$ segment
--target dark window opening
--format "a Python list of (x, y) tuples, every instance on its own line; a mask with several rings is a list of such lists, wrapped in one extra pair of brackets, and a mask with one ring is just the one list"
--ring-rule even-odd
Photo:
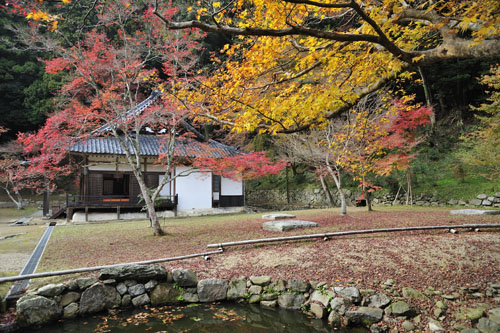
[(129, 195), (129, 189), (130, 175), (126, 174), (122, 174), (116, 173), (118, 174), (103, 174), (103, 195)]

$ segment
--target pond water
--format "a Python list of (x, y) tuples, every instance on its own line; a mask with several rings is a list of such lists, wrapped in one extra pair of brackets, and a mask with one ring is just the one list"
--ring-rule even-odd
[[(68, 332), (191, 332), (215, 332), (219, 333), (240, 332), (298, 332), (333, 332), (334, 330), (328, 327), (327, 322), (323, 320), (313, 319), (297, 311), (265, 308), (253, 305), (223, 304), (193, 304), (185, 306), (168, 306), (141, 310), (118, 312), (114, 315), (100, 316), (63, 321), (57, 323), (43, 329), (43, 333)], [(362, 329), (351, 329), (347, 330), (335, 330), (335, 332), (364, 333), (369, 331)]]

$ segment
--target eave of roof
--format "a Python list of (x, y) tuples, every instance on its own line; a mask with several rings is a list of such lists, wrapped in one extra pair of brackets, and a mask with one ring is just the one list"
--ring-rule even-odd
[[(225, 145), (213, 140), (206, 142), (199, 142), (190, 138), (179, 138), (175, 145), (174, 156), (185, 158), (205, 157), (212, 158), (222, 158), (235, 156), (241, 153), (237, 148)], [(120, 145), (118, 139), (112, 136), (107, 136), (103, 137), (92, 137), (83, 142), (79, 142), (73, 145), (69, 149), (71, 153), (95, 154), (116, 155), (125, 155), (124, 151)], [(165, 136), (149, 135), (139, 135), (139, 144), (141, 156), (158, 156), (162, 153), (167, 152), (164, 146)], [(132, 147), (130, 147), (130, 152), (133, 152)]]

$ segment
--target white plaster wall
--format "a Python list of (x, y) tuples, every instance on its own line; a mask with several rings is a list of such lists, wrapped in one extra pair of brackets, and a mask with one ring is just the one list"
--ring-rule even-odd
[(225, 196), (226, 195), (242, 195), (243, 193), (243, 181), (241, 180), (234, 180), (227, 178), (222, 177), (221, 182), (221, 195)]
[[(160, 197), (165, 197), (170, 196), (171, 190), (170, 188), (172, 183), (170, 182), (171, 183), (166, 183), (160, 192)], [(159, 183), (163, 182), (161, 181), (166, 177), (163, 175), (159, 175)]]
[[(178, 210), (203, 209), (212, 207), (212, 180), (211, 173), (207, 172), (200, 173), (199, 171), (186, 176), (176, 178), (175, 190), (178, 195)], [(191, 168), (186, 167), (176, 167), (176, 175)]]

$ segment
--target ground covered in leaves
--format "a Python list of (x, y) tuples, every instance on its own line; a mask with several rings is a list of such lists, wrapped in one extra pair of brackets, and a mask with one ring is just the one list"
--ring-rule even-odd
[[(241, 246), (226, 248), (223, 254), (213, 255), (208, 261), (198, 258), (166, 264), (167, 269), (182, 267), (190, 268), (198, 273), (199, 278), (212, 277), (230, 278), (235, 276), (270, 275), (275, 278), (323, 281), (336, 284), (351, 282), (370, 284), (375, 280), (381, 281), (391, 278), (398, 282), (420, 288), (431, 286), (445, 291), (454, 289), (457, 283), (484, 285), (488, 282), (500, 280), (500, 238), (497, 229), (474, 232), (465, 231), (454, 234), (444, 231), (417, 231), (354, 236), (291, 242)], [(168, 235), (154, 238), (147, 222), (116, 222), (86, 225), (65, 226), (55, 229), (38, 271), (43, 271), (110, 264), (159, 258), (209, 251), (205, 245), (212, 243), (300, 234), (395, 227), (484, 223), (500, 223), (500, 216), (451, 216), (448, 209), (380, 209), (374, 212), (352, 211), (345, 217), (339, 216), (335, 210), (319, 210), (294, 212), (299, 218), (319, 223), (317, 228), (284, 233), (263, 231), (261, 215), (245, 215), (180, 219), (161, 221)]]

